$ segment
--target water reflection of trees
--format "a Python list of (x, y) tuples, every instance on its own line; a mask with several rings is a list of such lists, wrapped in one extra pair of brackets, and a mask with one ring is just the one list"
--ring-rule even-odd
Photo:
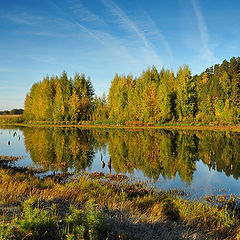
[(205, 131), (196, 133), (199, 140), (199, 147), (198, 151), (199, 153), (199, 157), (203, 162), (209, 166), (209, 170), (216, 170), (219, 172), (224, 172), (228, 176), (233, 175), (234, 178), (238, 179), (240, 174), (240, 153), (239, 149), (240, 143), (240, 134), (232, 132), (203, 132)]
[(193, 175), (196, 170), (196, 162), (201, 161), (207, 165), (210, 171), (214, 171), (225, 172), (226, 176), (233, 175), (235, 179), (239, 177), (240, 165), (240, 152), (238, 148), (240, 144), (240, 134), (227, 132), (191, 131), (150, 130), (108, 129), (93, 129), (89, 130), (54, 128), (49, 129), (43, 128), (24, 128), (25, 142), (26, 148), (29, 152), (33, 161), (53, 170), (59, 170), (66, 171), (69, 167), (77, 170), (84, 169), (91, 166), (96, 151), (109, 152), (111, 159), (112, 166), (117, 173), (133, 173), (135, 169), (143, 172), (144, 175), (156, 181), (160, 175), (167, 179), (175, 178), (177, 174), (180, 176), (181, 180), (188, 184), (192, 181)]
[(190, 184), (195, 168), (195, 163), (197, 151), (197, 137), (193, 134), (186, 134), (168, 131), (161, 131), (149, 130), (151, 131), (127, 132), (114, 132), (109, 135), (109, 153), (112, 159), (114, 169), (118, 172), (133, 172), (134, 168), (142, 171), (148, 177), (157, 180), (161, 174), (165, 178), (171, 179), (175, 177), (177, 173), (180, 175), (181, 179)]
[(140, 170), (148, 177), (157, 180), (161, 174), (165, 179), (172, 179), (178, 174), (183, 182), (189, 183), (192, 181), (193, 175), (196, 170), (196, 162), (201, 161), (208, 166), (209, 171), (213, 171), (224, 172), (227, 176), (232, 175), (237, 179), (240, 174), (240, 152), (238, 149), (240, 145), (240, 134), (232, 132), (197, 131), (181, 131), (155, 130), (111, 130), (102, 132), (94, 130), (93, 135), (97, 137), (97, 142), (107, 142), (113, 166), (116, 172), (128, 172), (133, 173), (134, 169)]
[(56, 128), (47, 129), (45, 128), (24, 128), (23, 130), (25, 138), (25, 142), (26, 150), (30, 152), (30, 155), (34, 163), (39, 164), (51, 170), (56, 170), (67, 171), (68, 168), (74, 168), (78, 170), (84, 169), (91, 166), (94, 156), (93, 146), (92, 144), (94, 139), (92, 135), (89, 130), (70, 129)]

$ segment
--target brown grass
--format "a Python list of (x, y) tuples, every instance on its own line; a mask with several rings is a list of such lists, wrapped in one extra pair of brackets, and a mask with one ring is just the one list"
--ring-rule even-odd
[(3, 119), (17, 118), (23, 115), (15, 114), (17, 115), (0, 115), (0, 120)]

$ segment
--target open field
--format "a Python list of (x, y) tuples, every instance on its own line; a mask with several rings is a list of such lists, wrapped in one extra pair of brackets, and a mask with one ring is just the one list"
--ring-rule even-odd
[(22, 115), (18, 114), (14, 115), (0, 115), (0, 125), (9, 124), (13, 124), (22, 122)]
[(0, 121), (2, 119), (6, 119), (17, 118), (21, 116), (22, 115), (0, 115)]

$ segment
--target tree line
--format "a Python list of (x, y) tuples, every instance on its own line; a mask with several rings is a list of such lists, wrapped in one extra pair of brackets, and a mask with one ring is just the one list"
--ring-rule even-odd
[(48, 75), (41, 81), (32, 85), (30, 93), (26, 95), (25, 102), (25, 108), (24, 115), (27, 120), (54, 121), (54, 122), (63, 121), (70, 121), (77, 122), (83, 120), (87, 120), (91, 117), (93, 110), (93, 99), (94, 91), (89, 76), (88, 78), (83, 74), (76, 73), (73, 79), (68, 77), (66, 72), (64, 71), (61, 76), (52, 76), (50, 79)]
[(21, 109), (13, 109), (9, 111), (9, 110), (0, 111), (0, 115), (19, 115), (23, 114), (23, 111), (25, 110)]
[(68, 78), (65, 71), (61, 76), (47, 77), (42, 81), (33, 85), (29, 94), (27, 94), (25, 102), (25, 115), (27, 119), (37, 120), (60, 121), (72, 121), (76, 122), (84, 120), (90, 120), (94, 122), (122, 124), (148, 123), (153, 124), (172, 122), (190, 122), (195, 121), (204, 122), (215, 121), (223, 123), (233, 123), (235, 124), (240, 122), (240, 58), (233, 57), (229, 61), (225, 60), (220, 64), (216, 64), (207, 69), (199, 75), (192, 76), (191, 72), (188, 66), (184, 65), (179, 68), (176, 74), (171, 70), (162, 68), (159, 72), (154, 66), (142, 72), (141, 77), (133, 77), (133, 75), (122, 75), (116, 74), (111, 83), (108, 96), (94, 97), (94, 90), (91, 83), (90, 78), (86, 78), (84, 74), (75, 74), (74, 79)]

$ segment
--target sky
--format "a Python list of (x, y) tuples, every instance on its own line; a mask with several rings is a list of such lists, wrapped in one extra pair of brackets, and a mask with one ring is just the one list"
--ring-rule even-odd
[(193, 75), (199, 74), (209, 67), (217, 63), (221, 63), (225, 59), (229, 60), (233, 56), (238, 57), (240, 50), (240, 0), (220, 0), (216, 1), (202, 0), (102, 0), (0, 0), (0, 111), (18, 108), (24, 108), (24, 101), (26, 94), (30, 92), (32, 84), (40, 81), (47, 75), (61, 75), (65, 69), (69, 77), (73, 77), (76, 72), (83, 73), (90, 77), (97, 96), (101, 96), (103, 92), (107, 94), (115, 74), (132, 74), (137, 77), (141, 75), (142, 71), (154, 65), (159, 71), (163, 68), (172, 69), (176, 73), (180, 65), (187, 64), (190, 68)]

